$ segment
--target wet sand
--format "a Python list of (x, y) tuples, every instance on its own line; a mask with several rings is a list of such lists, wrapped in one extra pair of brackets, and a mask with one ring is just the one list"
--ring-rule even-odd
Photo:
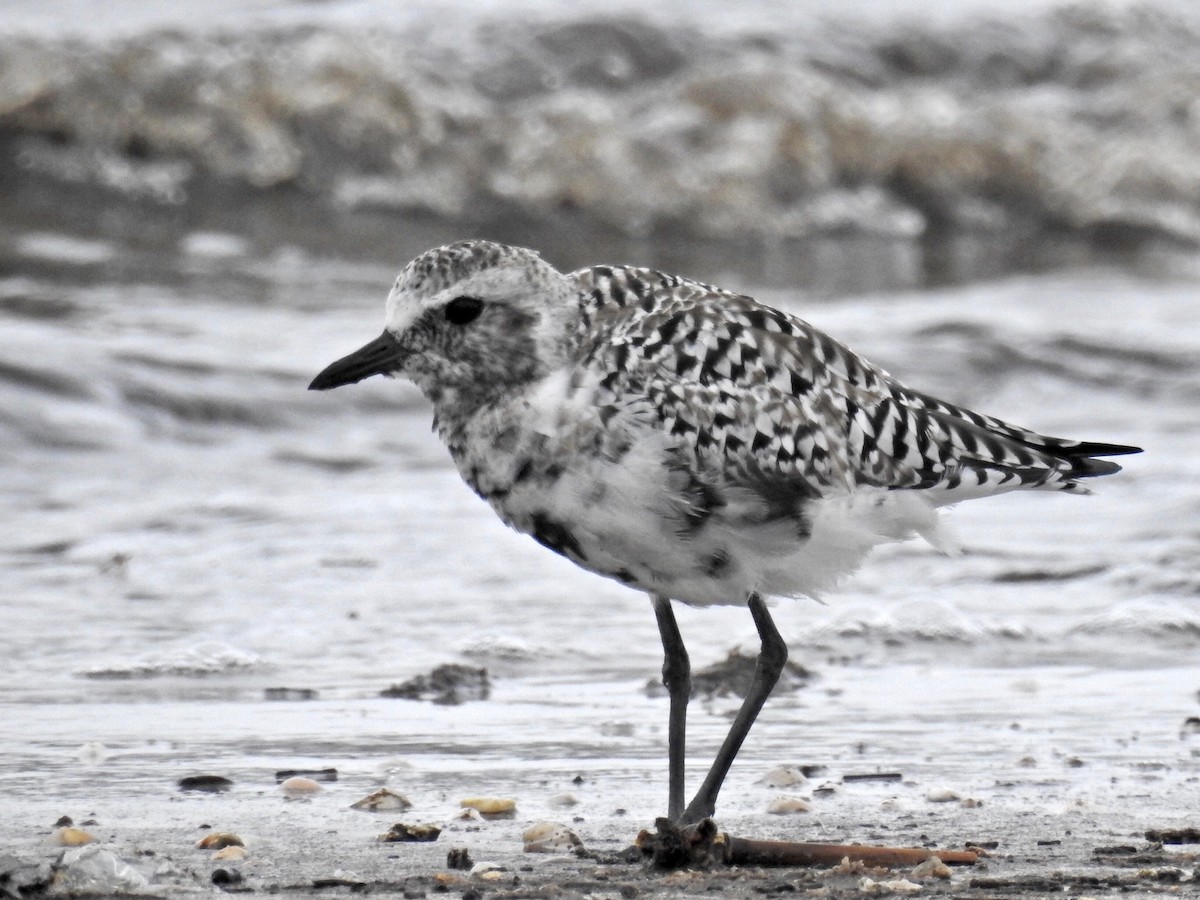
[[(879, 673), (850, 666), (824, 669), (814, 681), (774, 700), (728, 780), (717, 819), (720, 829), (741, 838), (985, 851), (975, 866), (955, 866), (947, 878), (915, 878), (911, 869), (734, 867), (666, 872), (629, 850), (640, 829), (652, 827), (666, 780), (656, 720), (666, 704), (628, 683), (575, 692), (580, 708), (623, 703), (623, 716), (592, 723), (572, 708), (557, 709), (546, 685), (517, 694), (499, 678), (493, 699), (440, 708), (423, 701), (184, 704), (142, 714), (157, 721), (160, 739), (126, 751), (84, 746), (72, 767), (35, 796), (26, 793), (0, 826), (0, 871), (12, 871), (10, 886), (37, 884), (62, 857), (60, 815), (140, 874), (138, 896), (187, 897), (222, 891), (336, 896), (357, 893), (412, 897), (726, 896), (736, 898), (792, 893), (853, 897), (909, 891), (955, 897), (1132, 896), (1185, 895), (1194, 888), (1197, 844), (1158, 844), (1152, 831), (1195, 829), (1199, 737), (1187, 719), (1166, 722), (1186, 691), (1187, 670), (1096, 671), (1053, 669), (985, 672), (887, 669), (887, 696), (877, 691)], [(692, 776), (718, 738), (736, 699), (694, 702)], [(521, 834), (538, 822), (555, 822), (575, 831), (583, 852), (525, 853)], [(507, 819), (462, 818), (461, 800), (483, 794), (514, 799), (517, 810)], [(594, 727), (596, 748), (542, 746), (532, 737), (539, 717), (561, 735)], [(383, 784), (410, 799), (411, 809), (365, 813), (350, 806)], [(221, 731), (212, 737), (245, 754), (207, 761), (188, 747), (187, 729)], [(266, 763), (320, 772), (319, 790), (289, 795)], [(438, 825), (442, 833), (431, 843), (385, 843), (379, 839), (396, 823)], [(223, 859), (195, 843), (211, 832), (234, 832), (246, 847), (244, 859)], [(176, 776), (227, 775), (232, 787), (219, 793), (181, 791)], [(336, 718), (360, 732), (339, 744), (310, 736)], [(809, 811), (788, 816), (764, 812), (777, 797), (803, 797)], [(387, 756), (368, 736), (390, 725), (403, 756)], [(79, 894), (122, 895), (111, 878), (106, 882), (70, 882)], [(808, 779), (781, 785), (777, 766), (806, 767)], [(506, 720), (515, 731), (486, 747), (490, 731)], [(430, 715), (428, 735), (413, 734), (415, 716)], [(448, 858), (465, 850), (468, 869), (453, 868)], [(133, 731), (143, 728), (128, 707), (120, 715)], [(1141, 710), (1112, 700), (1144, 695)], [(539, 692), (549, 703), (535, 710), (528, 701)], [(807, 734), (808, 753), (795, 757)], [(1154, 693), (1153, 684), (1178, 688)]]
[[(628, 847), (637, 823), (576, 826), (589, 848), (578, 855), (521, 853), (520, 826), (511, 822), (450, 825), (437, 842), (424, 844), (388, 844), (352, 837), (329, 823), (289, 808), (270, 822), (258, 823), (269, 835), (247, 835), (248, 857), (239, 863), (213, 860), (213, 853), (189, 846), (202, 831), (121, 827), (87, 826), (101, 838), (101, 847), (124, 858), (149, 878), (149, 884), (131, 892), (92, 882), (79, 883), (80, 893), (92, 896), (211, 896), (214, 885), (225, 891), (294, 895), (335, 896), (358, 893), (411, 897), (435, 896), (546, 897), (608, 896), (635, 897), (719, 896), (741, 898), (796, 893), (835, 897), (914, 893), (953, 897), (1126, 896), (1175, 896), (1195, 890), (1196, 846), (1164, 846), (1123, 830), (1119, 822), (1093, 822), (1064, 831), (1059, 817), (1048, 813), (1016, 816), (982, 809), (974, 815), (970, 842), (946, 828), (885, 837), (911, 838), (916, 846), (974, 843), (990, 848), (975, 866), (955, 866), (948, 877), (914, 876), (910, 867), (887, 869), (844, 864), (834, 868), (736, 866), (666, 872), (635, 856)], [(59, 851), (25, 846), (16, 854), (25, 864), (59, 859)], [(446, 858), (462, 847), (474, 871), (450, 868)], [(39, 878), (26, 868), (12, 874), (17, 883), (29, 886)], [(753, 836), (758, 822), (739, 822), (740, 835)], [(779, 826), (763, 821), (761, 831), (778, 835)], [(0, 853), (0, 872), (11, 868), (11, 858)]]

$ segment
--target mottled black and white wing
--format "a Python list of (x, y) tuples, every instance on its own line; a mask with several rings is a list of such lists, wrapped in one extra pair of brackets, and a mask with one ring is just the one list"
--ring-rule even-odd
[(1080, 490), (1079, 479), (1117, 472), (1117, 464), (1096, 458), (1136, 451), (1126, 446), (1059, 440), (915, 392), (810, 324), (741, 295), (647, 269), (597, 267), (572, 273), (586, 296), (584, 325), (589, 337), (580, 343), (584, 363), (603, 371), (602, 393), (617, 397), (644, 394), (667, 433), (702, 480), (744, 486), (789, 504), (803, 498), (828, 497), (866, 487), (894, 490), (923, 489), (936, 505), (1020, 488)]

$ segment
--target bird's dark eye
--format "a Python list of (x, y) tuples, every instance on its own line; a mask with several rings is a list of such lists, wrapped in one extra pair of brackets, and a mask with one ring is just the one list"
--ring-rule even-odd
[(459, 326), (468, 324), (476, 319), (482, 311), (484, 306), (484, 301), (478, 298), (466, 296), (460, 296), (450, 301), (444, 308), (445, 318), (451, 323)]

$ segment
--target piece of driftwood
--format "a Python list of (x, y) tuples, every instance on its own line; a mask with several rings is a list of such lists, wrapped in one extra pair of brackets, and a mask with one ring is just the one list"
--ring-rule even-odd
[(655, 821), (657, 832), (641, 831), (635, 844), (655, 866), (665, 869), (710, 868), (733, 865), (754, 866), (837, 866), (844, 858), (871, 867), (911, 867), (935, 856), (948, 865), (973, 865), (979, 854), (974, 851), (937, 850), (925, 848), (909, 848), (760, 840), (740, 838), (718, 831), (712, 819), (705, 819), (695, 825), (682, 827), (663, 817)]

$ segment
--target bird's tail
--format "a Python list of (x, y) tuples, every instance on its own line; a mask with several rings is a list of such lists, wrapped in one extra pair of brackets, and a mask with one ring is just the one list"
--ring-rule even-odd
[(1142, 452), (1142, 448), (1135, 446), (1100, 442), (1080, 441), (1071, 441), (1035, 435), (1036, 441), (1024, 441), (1032, 448), (1049, 454), (1072, 464), (1071, 470), (1066, 474), (1071, 478), (1087, 478), (1105, 476), (1121, 471), (1122, 466), (1103, 457), (1134, 454)]
[(1141, 448), (1122, 444), (1072, 440), (1047, 436), (899, 386), (898, 391), (907, 403), (921, 411), (917, 415), (918, 424), (928, 428), (944, 451), (943, 469), (918, 487), (943, 487), (957, 499), (991, 494), (1016, 489), (1036, 489), (1089, 492), (1080, 480), (1113, 474), (1121, 470), (1121, 465), (1104, 458), (1141, 452)]

